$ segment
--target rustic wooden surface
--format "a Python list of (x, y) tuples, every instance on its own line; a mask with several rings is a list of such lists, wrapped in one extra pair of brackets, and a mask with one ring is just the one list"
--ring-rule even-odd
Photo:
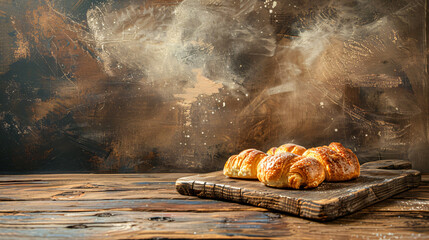
[(402, 192), (418, 185), (420, 181), (420, 176), (418, 171), (410, 170), (391, 170), (373, 169), (375, 170), (362, 171), (360, 178), (351, 181), (336, 183), (322, 183), (318, 188), (297, 190), (291, 189), (287, 189), (269, 188), (257, 181), (226, 178), (221, 171), (202, 175), (196, 175), (179, 179), (176, 184), (177, 189), (179, 193), (186, 195), (229, 201), (252, 205), (295, 215), (306, 218), (323, 221), (330, 220), (355, 212), (365, 207), (385, 199), (395, 194)]
[(230, 201), (252, 205), (282, 212), (289, 213), (306, 218), (324, 221), (329, 220), (352, 213), (389, 197), (393, 195), (418, 186), (421, 178), (419, 171), (399, 169), (402, 167), (409, 168), (407, 161), (401, 160), (385, 160), (364, 164), (359, 178), (350, 181), (338, 182), (324, 182), (316, 188), (312, 189), (303, 189), (299, 190), (291, 189), (283, 189), (267, 187), (256, 180), (245, 180), (225, 177), (222, 171), (220, 171), (181, 178), (176, 181), (176, 187), (178, 192), (185, 195), (192, 195), (200, 197)]
[(265, 239), (269, 238), (310, 239), (318, 238), (325, 239), (429, 239), (429, 174), (423, 174), (420, 186), (363, 209), (353, 214), (325, 223), (308, 220), (252, 206), (181, 195), (176, 192), (175, 185), (176, 179), (194, 174), (170, 174), (57, 174), (35, 175), (0, 175), (0, 239), (132, 239), (151, 238), (155, 239), (212, 238), (226, 239), (228, 238)]
[(402, 160), (377, 160), (379, 161), (368, 162), (364, 164), (361, 166), (361, 170), (364, 169), (411, 169), (412, 165), (410, 161)]

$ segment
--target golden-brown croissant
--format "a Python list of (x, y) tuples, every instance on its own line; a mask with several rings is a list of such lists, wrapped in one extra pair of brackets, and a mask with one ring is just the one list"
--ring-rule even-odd
[(356, 178), (360, 175), (360, 165), (358, 159), (354, 153), (349, 149), (345, 148), (342, 144), (334, 142), (328, 146), (324, 146), (309, 149), (302, 155), (306, 157), (311, 157), (316, 159), (323, 164), (325, 169), (326, 181), (341, 181), (350, 180)]
[(293, 153), (300, 156), (306, 151), (306, 148), (302, 146), (296, 144), (290, 143), (286, 143), (288, 144), (284, 144), (279, 147), (273, 147), (267, 151), (267, 154), (270, 155), (274, 155), (278, 154), (282, 152), (288, 152)]
[(259, 163), (257, 176), (260, 182), (268, 186), (282, 188), (291, 188), (298, 189), (302, 186), (305, 188), (312, 188), (316, 187), (324, 181), (325, 175), (324, 166), (314, 158), (299, 156), (292, 153), (285, 152), (274, 155), (270, 155), (266, 157)]
[(224, 175), (229, 177), (240, 178), (253, 179), (257, 179), (257, 167), (259, 163), (263, 158), (267, 156), (264, 152), (254, 149), (248, 149), (243, 151), (237, 155), (234, 155), (229, 158), (225, 164), (224, 169)]

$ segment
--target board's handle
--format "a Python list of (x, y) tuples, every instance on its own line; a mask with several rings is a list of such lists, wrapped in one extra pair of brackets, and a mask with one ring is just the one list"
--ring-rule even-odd
[(361, 165), (361, 169), (411, 169), (412, 165), (410, 161), (406, 160), (392, 159), (388, 159), (390, 160), (381, 160), (369, 162), (365, 163)]

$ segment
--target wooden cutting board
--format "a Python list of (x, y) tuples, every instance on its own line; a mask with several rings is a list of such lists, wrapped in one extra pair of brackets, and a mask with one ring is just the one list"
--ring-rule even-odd
[(419, 171), (404, 168), (410, 168), (411, 164), (407, 161), (399, 160), (383, 160), (361, 165), (361, 174), (359, 178), (351, 181), (332, 183), (334, 182), (325, 182), (315, 189), (305, 190), (279, 189), (268, 187), (256, 180), (245, 180), (229, 178), (225, 177), (222, 171), (220, 171), (181, 178), (176, 181), (176, 189), (181, 194), (242, 203), (279, 211), (296, 215), (301, 217), (323, 221), (330, 220), (349, 214), (411, 188), (418, 186), (421, 178)]

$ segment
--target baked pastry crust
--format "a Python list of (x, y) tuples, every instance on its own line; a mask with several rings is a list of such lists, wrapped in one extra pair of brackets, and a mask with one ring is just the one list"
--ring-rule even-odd
[(306, 157), (311, 157), (316, 159), (324, 165), (325, 173), (326, 177), (326, 181), (344, 181), (353, 179), (359, 177), (360, 173), (360, 165), (358, 159), (354, 153), (349, 149), (344, 147), (341, 143), (333, 142), (329, 146), (325, 146), (313, 148), (309, 149), (302, 155)]
[(307, 188), (313, 188), (318, 186), (325, 180), (325, 175), (324, 166), (317, 160), (313, 158), (300, 156), (287, 152), (283, 152), (278, 154), (265, 157), (258, 165), (258, 172), (257, 176), (260, 182), (270, 187), (285, 188), (291, 188), (298, 189), (302, 187)]
[(241, 152), (237, 155), (234, 155), (229, 158), (225, 164), (223, 172), (225, 176), (236, 178), (257, 179), (257, 167), (260, 161), (268, 155), (261, 151), (254, 149), (248, 149)]
[(307, 149), (304, 147), (303, 146), (291, 143), (286, 143), (288, 144), (284, 144), (278, 147), (274, 147), (268, 150), (267, 153), (269, 155), (275, 155), (284, 152), (288, 152), (301, 156)]

